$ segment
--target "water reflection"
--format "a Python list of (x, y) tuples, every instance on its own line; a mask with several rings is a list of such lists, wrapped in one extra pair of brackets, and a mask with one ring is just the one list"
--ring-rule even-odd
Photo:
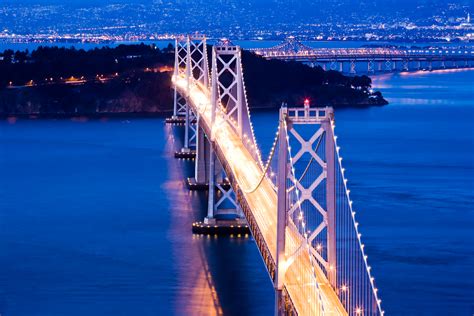
[(170, 209), (170, 220), (171, 226), (167, 236), (174, 245), (172, 249), (172, 264), (177, 268), (177, 288), (178, 294), (174, 309), (177, 314), (210, 315), (222, 315), (222, 310), (205, 255), (201, 238), (191, 234), (191, 223), (200, 213), (204, 206), (200, 201), (196, 192), (189, 191), (184, 184), (187, 173), (186, 162), (173, 159), (174, 150), (179, 150), (182, 145), (180, 140), (182, 135), (182, 128), (165, 125), (165, 135), (167, 140), (165, 144), (165, 151), (169, 180), (163, 184), (162, 188), (167, 198)]
[[(253, 241), (249, 236), (234, 236), (224, 237), (196, 235), (191, 234), (192, 222), (203, 219), (207, 209), (207, 193), (201, 192), (189, 191), (186, 186), (184, 180), (194, 174), (194, 161), (172, 159), (173, 152), (181, 148), (184, 127), (180, 126), (172, 127), (168, 125), (165, 129), (166, 139), (165, 152), (169, 177), (163, 188), (170, 211), (170, 228), (166, 236), (173, 245), (171, 250), (173, 264), (176, 268), (176, 284), (178, 291), (173, 313), (180, 315), (234, 315), (249, 314), (256, 315), (265, 314), (271, 311), (273, 298), (271, 284), (257, 250)], [(259, 306), (262, 301), (270, 304)]]

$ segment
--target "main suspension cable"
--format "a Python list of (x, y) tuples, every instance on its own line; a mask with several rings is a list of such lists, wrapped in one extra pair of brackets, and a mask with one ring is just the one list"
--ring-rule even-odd
[(251, 189), (242, 189), (243, 193), (249, 194), (255, 192), (259, 187), (263, 181), (266, 176), (267, 173), (274, 156), (277, 147), (280, 130), (280, 124), (279, 124), (274, 141), (266, 164), (264, 168), (261, 176), (256, 186)]

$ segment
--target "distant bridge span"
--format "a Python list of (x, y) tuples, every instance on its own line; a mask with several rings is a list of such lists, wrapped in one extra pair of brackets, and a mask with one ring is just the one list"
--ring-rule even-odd
[(326, 70), (333, 69), (331, 70), (345, 71), (344, 63), (349, 63), (350, 67), (349, 73), (354, 74), (358, 72), (356, 65), (358, 63), (366, 63), (366, 72), (394, 71), (425, 70), (456, 68), (468, 68), (474, 66), (474, 49), (425, 49), (379, 48), (316, 48), (310, 47), (290, 36), (286, 41), (276, 46), (268, 48), (260, 48), (252, 49), (253, 52), (268, 59), (276, 59), (288, 61), (296, 61), (306, 63), (313, 65), (319, 64)]
[[(175, 91), (175, 106), (172, 120), (184, 122), (184, 147), (179, 155), (195, 155), (195, 172), (194, 183), (208, 186), (208, 213), (201, 227), (213, 229), (223, 225), (218, 216), (235, 213), (235, 225), (248, 225), (275, 288), (275, 315), (384, 315), (355, 218), (334, 132), (335, 126), (333, 108), (310, 108), (309, 103), (299, 108), (281, 107), (274, 142), (267, 161), (263, 162), (254, 134), (246, 96), (240, 48), (227, 41), (219, 43), (212, 48), (211, 71), (209, 76), (206, 37), (196, 35), (176, 38), (175, 67), (172, 80)], [(230, 184), (227, 189), (221, 184), (224, 176)]]

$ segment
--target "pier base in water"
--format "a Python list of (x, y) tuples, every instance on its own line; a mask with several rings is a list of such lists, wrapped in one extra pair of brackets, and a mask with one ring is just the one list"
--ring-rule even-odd
[[(187, 186), (189, 190), (194, 191), (208, 191), (209, 187), (209, 184), (207, 183), (201, 183), (197, 182), (195, 178), (187, 178), (186, 183)], [(230, 188), (230, 183), (224, 179), (224, 181), (220, 183), (219, 183), (222, 188), (226, 190), (229, 190)]]
[(173, 117), (166, 118), (165, 122), (168, 124), (180, 125), (184, 125), (185, 123), (185, 117), (183, 116), (171, 116)]
[(184, 159), (195, 159), (196, 155), (196, 151), (187, 149), (186, 151), (184, 148), (180, 151), (175, 152), (174, 156), (175, 158)]
[(207, 191), (209, 187), (209, 184), (207, 183), (201, 183), (197, 182), (195, 178), (187, 178), (186, 183), (187, 186), (189, 190), (194, 191)]
[(196, 222), (192, 224), (192, 232), (195, 234), (223, 235), (241, 235), (250, 234), (250, 230), (247, 223), (245, 219), (240, 218), (232, 219), (210, 219), (206, 218), (203, 222)]

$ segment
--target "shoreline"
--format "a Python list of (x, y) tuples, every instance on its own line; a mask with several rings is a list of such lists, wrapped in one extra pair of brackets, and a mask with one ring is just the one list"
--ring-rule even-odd
[(164, 112), (112, 112), (90, 113), (45, 113), (37, 114), (39, 113), (31, 114), (24, 113), (12, 114), (0, 114), (0, 120), (6, 120), (8, 121), (17, 119), (28, 120), (52, 119), (54, 120), (71, 119), (79, 121), (83, 120), (94, 119), (98, 120), (105, 119), (137, 118), (165, 118), (173, 112), (171, 111), (166, 111)]
[[(24, 120), (35, 120), (50, 119), (57, 120), (70, 119), (78, 121), (85, 121), (91, 119), (95, 120), (110, 119), (116, 119), (137, 118), (141, 119), (154, 118), (166, 118), (172, 115), (173, 111), (171, 110), (165, 110), (167, 111), (153, 112), (112, 112), (90, 113), (7, 113), (0, 113), (0, 120), (5, 121), (15, 120), (19, 119)], [(387, 100), (383, 99), (387, 102), (363, 104), (352, 104), (326, 105), (329, 107), (333, 107), (335, 110), (340, 109), (356, 108), (365, 109), (371, 107), (382, 107), (390, 104)], [(277, 111), (280, 107), (270, 106), (260, 106), (251, 108), (251, 111), (260, 112), (265, 112), (274, 110)], [(315, 108), (320, 107), (326, 107), (324, 106), (311, 106)]]

